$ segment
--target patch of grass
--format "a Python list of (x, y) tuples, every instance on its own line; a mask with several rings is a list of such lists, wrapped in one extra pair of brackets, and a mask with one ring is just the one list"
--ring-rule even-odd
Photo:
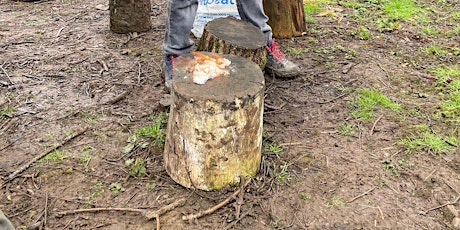
[(155, 146), (161, 146), (164, 142), (165, 137), (166, 133), (164, 128), (167, 123), (167, 113), (160, 113), (152, 124), (148, 126), (142, 127), (138, 130), (133, 133), (128, 139), (128, 145), (123, 148), (123, 152), (127, 153), (131, 151), (135, 147), (137, 146), (142, 148), (146, 148), (149, 144), (149, 143), (145, 138), (151, 139)]
[(392, 110), (397, 111), (401, 109), (401, 106), (393, 102), (386, 96), (382, 93), (375, 89), (360, 89), (356, 92), (358, 92), (358, 96), (355, 102), (357, 108), (351, 111), (351, 116), (354, 118), (371, 119), (373, 116), (373, 112), (375, 108), (379, 105)]
[(4, 107), (1, 111), (0, 109), (0, 119), (3, 119), (5, 117), (11, 117), (12, 115), (15, 111), (13, 108), (6, 106), (8, 107)]
[(347, 136), (354, 130), (355, 126), (356, 125), (345, 123), (338, 127), (338, 133), (343, 136)]
[(387, 0), (389, 1), (385, 1), (383, 8), (388, 17), (392, 19), (407, 19), (412, 18), (418, 13), (422, 11), (422, 9), (416, 6), (414, 0)]
[(382, 33), (383, 32), (391, 32), (399, 29), (400, 27), (400, 23), (397, 21), (391, 19), (385, 18), (381, 18), (376, 21), (377, 30)]
[(345, 203), (344, 199), (341, 198), (336, 195), (334, 195), (330, 198), (330, 202), (327, 203), (326, 202), (325, 207), (329, 209), (336, 207), (341, 207), (345, 206), (346, 201)]
[(305, 192), (301, 192), (300, 194), (299, 192), (299, 197), (300, 199), (305, 201), (309, 200), (313, 199), (312, 198), (311, 194)]
[(295, 48), (291, 47), (287, 49), (287, 53), (288, 52), (293, 55), (296, 56), (300, 55), (303, 51), (301, 48)]
[(57, 149), (54, 150), (36, 162), (41, 163), (48, 163), (52, 162), (57, 163), (61, 162), (67, 158), (69, 157), (67, 156), (65, 156), (63, 151), (61, 151)]
[(305, 0), (307, 1), (303, 1), (303, 6), (306, 19), (306, 22), (309, 23), (314, 23), (318, 21), (313, 17), (313, 15), (322, 11), (325, 10), (325, 4), (329, 3), (329, 1), (327, 0)]
[(104, 186), (102, 182), (98, 182), (98, 183), (94, 185), (91, 189), (91, 192), (88, 198), (87, 204), (84, 205), (84, 208), (86, 208), (93, 202), (94, 198), (101, 197), (104, 192)]
[(289, 164), (286, 161), (284, 164), (280, 166), (280, 172), (277, 174), (276, 179), (283, 182), (290, 181), (291, 179), (291, 177), (288, 171)]
[(352, 36), (356, 36), (357, 37), (361, 40), (367, 40), (371, 38), (372, 36), (372, 34), (367, 27), (363, 26), (359, 26), (358, 28), (354, 29), (351, 33)]
[(151, 183), (147, 183), (146, 186), (147, 191), (153, 191), (153, 189), (155, 189), (157, 185), (156, 184), (155, 182), (149, 182)]
[(146, 171), (144, 159), (142, 158), (136, 158), (135, 160), (133, 159), (129, 159), (125, 161), (125, 165), (129, 167), (129, 175), (133, 177), (142, 177), (146, 175)]
[(430, 44), (429, 46), (425, 48), (425, 52), (429, 54), (438, 55), (444, 55), (448, 53), (447, 49), (444, 48), (436, 44)]
[(382, 165), (383, 163), (385, 167), (385, 171), (386, 171), (392, 175), (393, 176), (399, 176), (399, 173), (397, 164), (395, 164), (390, 160), (385, 160), (381, 161)]
[(402, 146), (406, 149), (406, 153), (411, 153), (415, 151), (426, 151), (432, 154), (437, 154), (447, 152), (453, 150), (458, 143), (458, 139), (454, 137), (443, 137), (432, 132), (430, 128), (426, 125), (421, 125), (413, 127), (418, 130), (416, 135), (402, 139), (397, 144)]
[(277, 144), (276, 143), (272, 143), (268, 146), (268, 150), (273, 153), (276, 154), (281, 153), (285, 150)]
[(427, 35), (436, 36), (434, 35), (439, 35), (440, 32), (435, 28), (429, 25), (425, 26), (422, 26), (422, 32)]
[(116, 195), (124, 191), (125, 191), (125, 190), (121, 184), (119, 183), (115, 183), (117, 182), (113, 183), (109, 186), (109, 188), (112, 192), (112, 193)]

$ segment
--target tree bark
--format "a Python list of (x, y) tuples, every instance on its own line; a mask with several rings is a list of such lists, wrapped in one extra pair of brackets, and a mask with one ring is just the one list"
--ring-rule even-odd
[(255, 62), (262, 70), (265, 66), (266, 62), (266, 41), (265, 37), (258, 27), (256, 27), (250, 23), (231, 17), (226, 17), (222, 18), (217, 18), (207, 23), (204, 29), (203, 34), (197, 46), (197, 51), (204, 51), (222, 54), (232, 54), (244, 57), (251, 61)]
[(118, 33), (141, 32), (145, 32), (151, 29), (151, 24), (150, 14), (151, 10), (151, 4), (150, 0), (109, 0), (110, 18), (110, 28), (113, 32)]
[(238, 184), (241, 176), (248, 178), (255, 176), (259, 169), (261, 160), (264, 88), (264, 75), (257, 65), (240, 56), (230, 55), (222, 55), (231, 61), (229, 68), (230, 76), (223, 76), (210, 80), (203, 85), (193, 84), (187, 63), (181, 58), (176, 58), (172, 88), (172, 97), (164, 153), (164, 163), (167, 172), (175, 181), (185, 187), (201, 189), (206, 191), (217, 190), (230, 184)]
[(295, 36), (299, 36), (303, 35), (307, 31), (307, 27), (303, 5), (303, 0), (263, 0), (265, 13), (269, 18), (268, 24), (272, 27), (273, 33), (273, 37), (278, 38), (290, 38)]

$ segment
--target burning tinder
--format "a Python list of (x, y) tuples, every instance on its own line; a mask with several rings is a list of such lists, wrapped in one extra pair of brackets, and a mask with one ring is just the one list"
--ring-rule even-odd
[(210, 53), (210, 56), (197, 52), (191, 52), (195, 57), (195, 61), (196, 63), (193, 70), (192, 78), (194, 83), (202, 85), (206, 83), (210, 79), (216, 78), (222, 76), (228, 76), (229, 72), (225, 68), (231, 64), (231, 61), (227, 59), (220, 55), (214, 53)]

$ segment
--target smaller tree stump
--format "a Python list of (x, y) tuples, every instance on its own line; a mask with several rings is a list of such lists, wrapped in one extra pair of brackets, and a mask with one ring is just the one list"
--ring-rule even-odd
[(263, 0), (264, 10), (265, 13), (269, 18), (268, 24), (272, 27), (273, 37), (278, 38), (290, 38), (295, 36), (299, 36), (303, 35), (307, 31), (307, 27), (303, 5), (303, 0)]
[(176, 59), (172, 87), (172, 102), (170, 110), (164, 153), (164, 162), (166, 170), (173, 180), (186, 187), (200, 189), (208, 191), (217, 190), (228, 185), (240, 183), (240, 176), (247, 178), (255, 176), (259, 169), (261, 160), (264, 89), (264, 76), (259, 67), (245, 58), (233, 55), (222, 55), (233, 63), (229, 66), (229, 76), (222, 76), (208, 81), (203, 85), (194, 84), (186, 62), (183, 58)]
[(223, 17), (221, 18), (217, 18), (207, 23), (204, 29), (203, 34), (198, 43), (197, 47), (197, 51), (204, 51), (222, 54), (232, 54), (244, 57), (251, 61), (255, 62), (261, 69), (264, 69), (266, 62), (266, 38), (260, 29), (250, 23), (231, 17)]
[(151, 20), (150, 16), (151, 8), (151, 4), (150, 0), (109, 0), (110, 18), (110, 28), (112, 32), (118, 33), (141, 32), (145, 32), (150, 30), (151, 26)]

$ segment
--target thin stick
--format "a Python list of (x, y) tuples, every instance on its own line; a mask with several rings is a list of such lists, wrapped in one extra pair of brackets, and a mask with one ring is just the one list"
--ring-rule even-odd
[(3, 183), (2, 182), (1, 188), (4, 188), (5, 185), (14, 179), (21, 173), (27, 169), (34, 163), (42, 158), (47, 155), (54, 150), (63, 146), (68, 142), (78, 136), (84, 133), (87, 129), (87, 127), (81, 128), (83, 129), (78, 130), (69, 136), (68, 136), (60, 143), (53, 147), (48, 149), (48, 150), (43, 152), (36, 156), (28, 162), (15, 171), (9, 175)]
[(370, 135), (373, 135), (375, 128), (375, 127), (378, 122), (383, 116), (382, 114), (381, 116), (379, 116), (373, 124), (372, 128), (371, 129)]
[(45, 206), (44, 215), (43, 226), (46, 230), (47, 221), (48, 207), (48, 191), (45, 196)]
[(457, 196), (457, 197), (454, 201), (447, 203), (431, 208), (424, 212), (426, 214), (431, 211), (439, 209), (449, 205), (454, 205), (459, 201), (460, 197), (460, 196)]
[(14, 84), (11, 79), (7, 72), (6, 71), (3, 67), (3, 65), (1, 65), (0, 68), (5, 74), (8, 79), (10, 83), (10, 84), (14, 85)]
[(106, 211), (115, 211), (130, 212), (134, 212), (142, 214), (144, 216), (149, 220), (156, 218), (161, 215), (171, 210), (172, 210), (178, 206), (185, 204), (186, 198), (181, 198), (168, 205), (165, 206), (155, 211), (149, 211), (144, 209), (126, 208), (112, 208), (114, 207), (103, 208), (80, 209), (66, 211), (58, 212), (57, 215), (60, 216), (72, 214), (85, 213), (97, 212)]
[(351, 203), (356, 200), (368, 194), (374, 190), (374, 189), (378, 187), (374, 187), (365, 192), (353, 198), (349, 201), (347, 202), (350, 203)]
[(172, 203), (161, 208), (156, 211), (147, 213), (144, 213), (144, 217), (145, 215), (149, 221), (150, 220), (166, 213), (176, 208), (176, 207), (184, 205), (186, 201), (186, 198), (182, 198), (177, 200)]
[(160, 218), (158, 215), (156, 218), (156, 230), (160, 230)]
[(123, 92), (114, 98), (109, 100), (110, 101), (108, 101), (103, 104), (107, 104), (109, 105), (114, 104), (123, 99), (127, 96), (128, 92), (129, 91), (125, 91)]
[(232, 194), (227, 198), (223, 201), (216, 205), (206, 210), (195, 214), (191, 214), (182, 216), (182, 220), (190, 220), (199, 218), (212, 213), (219, 209), (227, 204), (239, 194), (251, 181), (251, 179), (248, 179), (245, 183), (243, 187), (241, 187)]

